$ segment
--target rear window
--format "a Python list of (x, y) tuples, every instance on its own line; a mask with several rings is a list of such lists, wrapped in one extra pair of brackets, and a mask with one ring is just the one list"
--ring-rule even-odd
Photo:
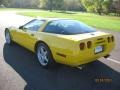
[(75, 34), (80, 34), (93, 32), (97, 31), (95, 29), (79, 21), (73, 20), (54, 20), (56, 21), (51, 21), (46, 27), (44, 31), (45, 32), (51, 33), (62, 34), (70, 35)]

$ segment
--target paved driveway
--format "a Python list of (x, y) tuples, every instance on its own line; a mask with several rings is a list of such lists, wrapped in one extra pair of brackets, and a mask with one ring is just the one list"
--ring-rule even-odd
[(32, 19), (31, 17), (26, 17), (14, 14), (16, 13), (14, 12), (0, 12), (0, 90), (24, 90), (22, 89), (29, 90), (120, 90), (120, 46), (119, 48), (120, 42), (120, 33), (118, 32), (107, 31), (105, 32), (110, 32), (114, 34), (117, 42), (116, 47), (112, 53), (110, 54), (112, 55), (109, 59), (105, 59), (101, 58), (100, 60), (93, 63), (88, 64), (83, 70), (79, 70), (78, 68), (73, 68), (62, 65), (54, 69), (45, 69), (41, 68), (37, 60), (35, 55), (31, 52), (25, 49), (18, 45), (9, 46), (5, 44), (4, 33), (5, 26), (6, 27), (11, 26), (15, 26), (17, 27), (28, 21)]

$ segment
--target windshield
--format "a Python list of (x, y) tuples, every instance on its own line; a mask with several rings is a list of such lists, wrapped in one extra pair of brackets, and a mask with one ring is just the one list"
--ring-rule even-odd
[(47, 25), (47, 26), (44, 31), (46, 32), (60, 34), (65, 34), (69, 35), (74, 34), (80, 34), (93, 32), (97, 31), (95, 29), (79, 21), (73, 20), (57, 20), (53, 21)]

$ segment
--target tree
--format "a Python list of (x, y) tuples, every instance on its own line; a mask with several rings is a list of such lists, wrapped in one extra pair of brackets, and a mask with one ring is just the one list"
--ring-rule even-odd
[(84, 10), (84, 8), (80, 1), (81, 0), (40, 0), (40, 8), (47, 9), (51, 11), (54, 10), (76, 10), (74, 11), (79, 10)]
[(83, 5), (86, 9), (88, 12), (95, 12), (94, 1), (95, 0), (83, 0), (81, 1)]
[(113, 15), (117, 16), (120, 16), (120, 0), (113, 0), (113, 2), (110, 9), (111, 9), (111, 12), (116, 13)]
[(65, 10), (71, 10), (69, 11), (73, 10), (76, 11), (81, 9), (82, 7), (80, 0), (64, 0), (64, 5), (63, 3), (64, 7)]
[(95, 12), (97, 12), (100, 16), (103, 10), (102, 5), (104, 1), (105, 0), (94, 0), (93, 6), (94, 4)]
[(53, 0), (49, 0), (48, 5), (49, 3), (50, 11), (54, 10), (53, 9)]
[(40, 2), (41, 6), (40, 4), (41, 8), (44, 8), (50, 10), (50, 11), (55, 10), (61, 10), (63, 6), (64, 3), (62, 2), (65, 0), (40, 0)]
[(107, 14), (109, 10), (110, 5), (112, 4), (112, 0), (82, 0), (83, 5), (86, 7), (87, 11), (99, 13), (97, 14), (101, 15), (101, 13), (106, 13)]
[(103, 5), (102, 3), (103, 12), (106, 14), (108, 14), (110, 9), (110, 7), (112, 4), (113, 0), (104, 0)]
[(5, 5), (5, 6), (9, 4), (8, 1), (9, 0), (0, 0), (0, 5)]
[(63, 9), (64, 1), (65, 0), (53, 0), (53, 5), (55, 10), (62, 10)]
[(0, 4), (3, 4), (3, 1), (5, 0), (0, 0)]
[(40, 8), (47, 9), (51, 11), (53, 10), (53, 0), (40, 0)]
[(0, 4), (2, 4), (6, 6), (6, 7), (19, 8), (38, 8), (40, 3), (40, 0), (0, 0)]

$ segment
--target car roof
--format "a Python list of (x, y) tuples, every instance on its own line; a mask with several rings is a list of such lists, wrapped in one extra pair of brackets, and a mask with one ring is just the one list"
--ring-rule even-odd
[(35, 19), (39, 20), (43, 20), (48, 21), (61, 20), (72, 20), (68, 18), (45, 18), (39, 17)]

